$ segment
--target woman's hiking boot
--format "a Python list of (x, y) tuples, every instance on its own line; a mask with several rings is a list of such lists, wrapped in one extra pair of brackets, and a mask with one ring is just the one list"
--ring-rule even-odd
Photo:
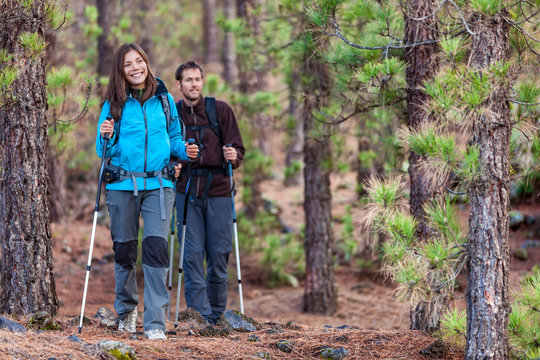
[(136, 332), (137, 312), (137, 307), (135, 307), (124, 319), (120, 319), (119, 322), (118, 327), (118, 331), (123, 332), (127, 332), (134, 333)]
[(145, 331), (144, 332), (145, 337), (149, 340), (167, 340), (167, 338), (163, 331), (162, 331), (159, 329), (153, 329)]

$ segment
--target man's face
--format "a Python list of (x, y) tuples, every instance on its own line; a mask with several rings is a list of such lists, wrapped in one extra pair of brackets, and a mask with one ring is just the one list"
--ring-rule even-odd
[(203, 80), (201, 72), (198, 68), (189, 68), (184, 70), (183, 69), (182, 78), (180, 81), (177, 81), (178, 86), (183, 95), (185, 99), (191, 101), (195, 101), (200, 98), (203, 86)]

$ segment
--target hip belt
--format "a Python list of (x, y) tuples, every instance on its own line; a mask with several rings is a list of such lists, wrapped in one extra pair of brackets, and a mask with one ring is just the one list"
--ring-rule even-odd
[(134, 196), (138, 196), (138, 188), (136, 178), (157, 178), (160, 185), (160, 201), (161, 219), (166, 220), (164, 198), (163, 178), (174, 181), (175, 168), (174, 164), (167, 164), (162, 170), (156, 171), (142, 172), (128, 171), (118, 166), (108, 163), (103, 170), (103, 181), (107, 183), (117, 183), (128, 179), (132, 179), (134, 190)]
[[(200, 177), (207, 177), (206, 184), (203, 193), (200, 197), (203, 198), (208, 198), (208, 192), (210, 188), (214, 174), (220, 174), (225, 176), (228, 175), (228, 168), (198, 168), (196, 169), (191, 169), (191, 173), (187, 176)], [(193, 191), (191, 185), (189, 189), (189, 194), (185, 195), (192, 195)], [(182, 174), (186, 174), (187, 170), (182, 169)]]

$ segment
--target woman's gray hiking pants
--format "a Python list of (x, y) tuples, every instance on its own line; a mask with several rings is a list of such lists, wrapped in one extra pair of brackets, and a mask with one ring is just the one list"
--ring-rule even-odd
[(117, 314), (121, 320), (138, 305), (138, 292), (136, 278), (136, 267), (139, 226), (139, 216), (142, 215), (143, 222), (142, 263), (144, 278), (144, 311), (143, 320), (144, 330), (158, 329), (166, 332), (166, 310), (169, 302), (166, 281), (169, 264), (168, 245), (167, 239), (170, 228), (172, 209), (174, 202), (174, 190), (170, 188), (164, 188), (164, 195), (166, 219), (161, 221), (160, 200), (160, 189), (138, 191), (138, 196), (134, 196), (133, 191), (106, 190), (106, 200), (111, 220), (111, 234), (113, 242), (115, 265), (116, 296), (114, 306)]
[[(190, 197), (188, 202), (186, 234), (183, 267), (185, 279), (185, 297), (187, 306), (196, 310), (209, 322), (216, 322), (224, 311), (227, 304), (227, 269), (229, 254), (232, 249), (232, 206), (230, 197), (216, 197), (202, 198)], [(183, 213), (185, 195), (177, 192), (176, 204), (177, 212), (179, 241), (181, 241)], [(207, 263), (206, 276), (204, 266), (204, 259)]]

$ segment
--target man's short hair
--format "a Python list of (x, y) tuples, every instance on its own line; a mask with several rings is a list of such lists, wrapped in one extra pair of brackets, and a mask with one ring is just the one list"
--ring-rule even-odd
[(180, 65), (177, 69), (175, 73), (175, 77), (177, 81), (182, 81), (183, 71), (186, 69), (199, 69), (201, 73), (202, 78), (204, 78), (204, 74), (202, 66), (197, 63), (198, 62), (193, 61), (189, 61)]

